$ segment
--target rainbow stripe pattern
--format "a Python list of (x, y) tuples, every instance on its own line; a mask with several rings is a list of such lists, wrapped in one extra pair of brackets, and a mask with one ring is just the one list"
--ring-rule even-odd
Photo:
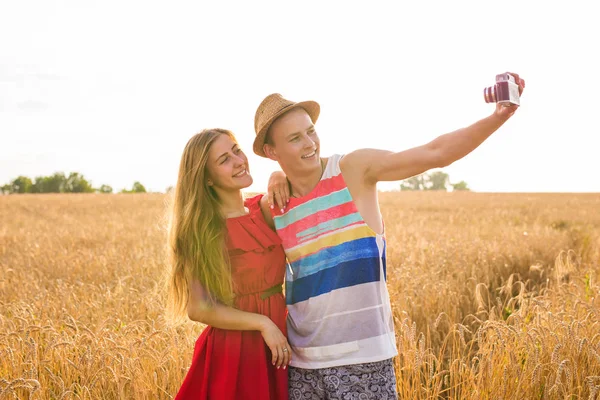
[(320, 181), (310, 194), (301, 198), (292, 198), (285, 213), (274, 212), (274, 222), (288, 259), (288, 269), (286, 275), (286, 300), (288, 307), (288, 334), (293, 353), (291, 366), (310, 369), (379, 361), (390, 358), (397, 354), (389, 298), (386, 285), (386, 244), (384, 235), (377, 233), (367, 225), (358, 211), (341, 173), (339, 163), (342, 156), (334, 154), (329, 160)]

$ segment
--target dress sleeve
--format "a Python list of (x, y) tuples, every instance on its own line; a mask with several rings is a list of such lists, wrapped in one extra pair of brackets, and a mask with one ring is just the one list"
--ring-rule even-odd
[(281, 245), (282, 241), (279, 237), (267, 224), (260, 208), (260, 200), (263, 195), (258, 195), (245, 200), (245, 205), (249, 210), (249, 215), (239, 218), (235, 218), (227, 220), (227, 238), (226, 242), (227, 248), (230, 253), (249, 252), (263, 252), (268, 251), (277, 246)]

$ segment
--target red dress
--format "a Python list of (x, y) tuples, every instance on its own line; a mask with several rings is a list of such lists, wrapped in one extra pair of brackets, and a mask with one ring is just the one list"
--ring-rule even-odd
[[(258, 400), (288, 399), (288, 370), (283, 368), (277, 369), (271, 362), (271, 353), (259, 331), (224, 330), (211, 327), (206, 327), (197, 340), (191, 366), (175, 399), (179, 400), (196, 399), (201, 400), (212, 399), (227, 400), (231, 399)], [(249, 214), (239, 217), (227, 219), (227, 248), (230, 256), (235, 297), (234, 307), (243, 311), (267, 315), (287, 337), (285, 300), (281, 292), (262, 299), (261, 294), (274, 286), (283, 284), (285, 272), (285, 257), (280, 238), (268, 226), (261, 212), (259, 204), (262, 194), (245, 200), (245, 205), (249, 210)]]

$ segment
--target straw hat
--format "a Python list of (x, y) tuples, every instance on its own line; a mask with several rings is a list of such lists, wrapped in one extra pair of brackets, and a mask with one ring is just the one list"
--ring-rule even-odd
[(261, 103), (256, 111), (254, 125), (256, 136), (253, 146), (254, 153), (260, 156), (266, 157), (263, 148), (267, 132), (272, 123), (280, 116), (290, 110), (299, 107), (304, 109), (310, 117), (313, 123), (316, 123), (320, 113), (320, 107), (318, 103), (314, 101), (295, 102), (285, 99), (277, 92), (266, 97)]

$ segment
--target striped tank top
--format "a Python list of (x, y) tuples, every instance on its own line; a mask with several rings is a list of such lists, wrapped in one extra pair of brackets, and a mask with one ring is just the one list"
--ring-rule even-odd
[(380, 361), (394, 357), (397, 353), (389, 296), (386, 285), (386, 243), (384, 235), (378, 234), (367, 225), (358, 211), (340, 171), (339, 162), (343, 155), (333, 155), (329, 159), (321, 179), (312, 192), (302, 198), (291, 198), (285, 213), (277, 211), (273, 213), (276, 230), (282, 241), (288, 263), (286, 275), (286, 301), (288, 309), (288, 340), (292, 348), (292, 367), (312, 369)]

